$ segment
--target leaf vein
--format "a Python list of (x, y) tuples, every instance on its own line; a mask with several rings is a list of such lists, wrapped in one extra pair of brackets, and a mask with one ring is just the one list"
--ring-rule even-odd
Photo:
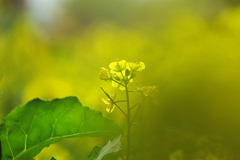
[(95, 131), (85, 132), (72, 134), (59, 136), (55, 137), (50, 137), (50, 138), (45, 140), (40, 143), (29, 148), (24, 151), (20, 152), (15, 158), (13, 156), (13, 160), (18, 159), (16, 158), (21, 158), (21, 157), (24, 153), (29, 151), (37, 147), (42, 145), (43, 144), (55, 139), (59, 139), (59, 140), (63, 138), (70, 138), (76, 136), (87, 134), (96, 133), (106, 133), (104, 132), (109, 133), (114, 131), (106, 130), (102, 130), (104, 131)]
[(9, 141), (8, 137), (8, 133), (9, 129), (5, 126), (7, 130), (6, 133), (6, 137), (7, 143), (11, 152), (13, 159), (14, 157), (14, 155), (11, 147)]

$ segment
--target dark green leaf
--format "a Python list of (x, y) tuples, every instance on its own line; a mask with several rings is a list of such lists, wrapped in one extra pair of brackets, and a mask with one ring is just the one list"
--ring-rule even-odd
[(53, 156), (51, 159), (52, 160), (56, 160)]
[(87, 160), (96, 160), (97, 156), (98, 158), (99, 153), (102, 149), (103, 148), (99, 146), (95, 146), (91, 151), (89, 155), (88, 156)]
[(55, 99), (51, 101), (44, 101), (39, 99), (35, 99), (23, 105), (16, 107), (3, 121), (0, 127), (0, 134), (2, 145), (2, 160), (17, 160), (22, 159), (25, 157), (33, 157), (39, 153), (43, 148), (57, 142), (63, 138), (84, 137), (95, 136), (114, 137), (122, 134), (122, 130), (110, 119), (102, 116), (101, 111), (93, 110), (88, 107), (83, 106), (76, 97), (68, 97), (63, 99)]
[(1, 160), (2, 154), (1, 141), (0, 142), (0, 160)]

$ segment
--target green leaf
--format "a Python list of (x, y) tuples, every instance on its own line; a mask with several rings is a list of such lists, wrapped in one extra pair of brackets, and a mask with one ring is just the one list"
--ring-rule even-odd
[(102, 150), (102, 147), (98, 146), (95, 146), (91, 151), (89, 155), (88, 156), (87, 160), (96, 160), (100, 151)]
[(53, 156), (51, 159), (52, 160), (56, 160)]
[(117, 159), (119, 155), (118, 153), (119, 153), (121, 145), (120, 138), (121, 140), (121, 136), (119, 136), (112, 141), (110, 141), (102, 148), (98, 146), (95, 146), (92, 150), (88, 156), (88, 159), (86, 160), (117, 160)]
[(48, 147), (49, 145), (57, 142), (63, 138), (84, 137), (102, 136), (105, 137), (115, 137), (122, 134), (122, 130), (110, 119), (102, 116), (101, 111), (93, 110), (88, 107), (83, 106), (76, 97), (67, 97), (63, 99), (55, 99), (51, 101), (44, 101), (39, 99), (35, 99), (23, 105), (17, 107), (5, 118), (0, 126), (0, 136), (2, 144), (2, 160), (17, 160), (22, 159), (26, 157), (33, 157), (37, 155), (44, 147)]
[(0, 140), (0, 160), (2, 159), (2, 144)]

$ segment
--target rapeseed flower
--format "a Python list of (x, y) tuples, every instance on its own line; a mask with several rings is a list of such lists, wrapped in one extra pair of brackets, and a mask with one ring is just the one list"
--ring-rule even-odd
[(111, 98), (112, 99), (106, 98), (108, 99), (102, 98), (102, 101), (107, 105), (106, 110), (106, 111), (110, 113), (114, 110), (115, 106), (114, 102), (116, 98), (116, 93), (114, 96), (110, 96)]
[(101, 68), (102, 69), (99, 76), (100, 79), (108, 81), (112, 81), (112, 86), (115, 87), (119, 88), (121, 90), (125, 90), (125, 88), (128, 84), (128, 83), (133, 81), (133, 79), (136, 75), (136, 73), (142, 71), (144, 68), (145, 70), (145, 65), (143, 62), (142, 63), (138, 57), (134, 62), (128, 62), (125, 60), (118, 61), (110, 63), (109, 68), (111, 69)]

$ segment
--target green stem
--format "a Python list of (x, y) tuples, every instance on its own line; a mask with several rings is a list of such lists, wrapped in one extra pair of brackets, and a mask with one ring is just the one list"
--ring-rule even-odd
[(130, 108), (129, 95), (127, 84), (127, 81), (125, 85), (126, 92), (127, 108), (127, 151), (126, 160), (129, 160), (130, 152), (131, 136), (131, 116), (130, 112), (131, 110)]
[(126, 100), (123, 100), (119, 101), (115, 101), (115, 103), (124, 102), (126, 102)]

